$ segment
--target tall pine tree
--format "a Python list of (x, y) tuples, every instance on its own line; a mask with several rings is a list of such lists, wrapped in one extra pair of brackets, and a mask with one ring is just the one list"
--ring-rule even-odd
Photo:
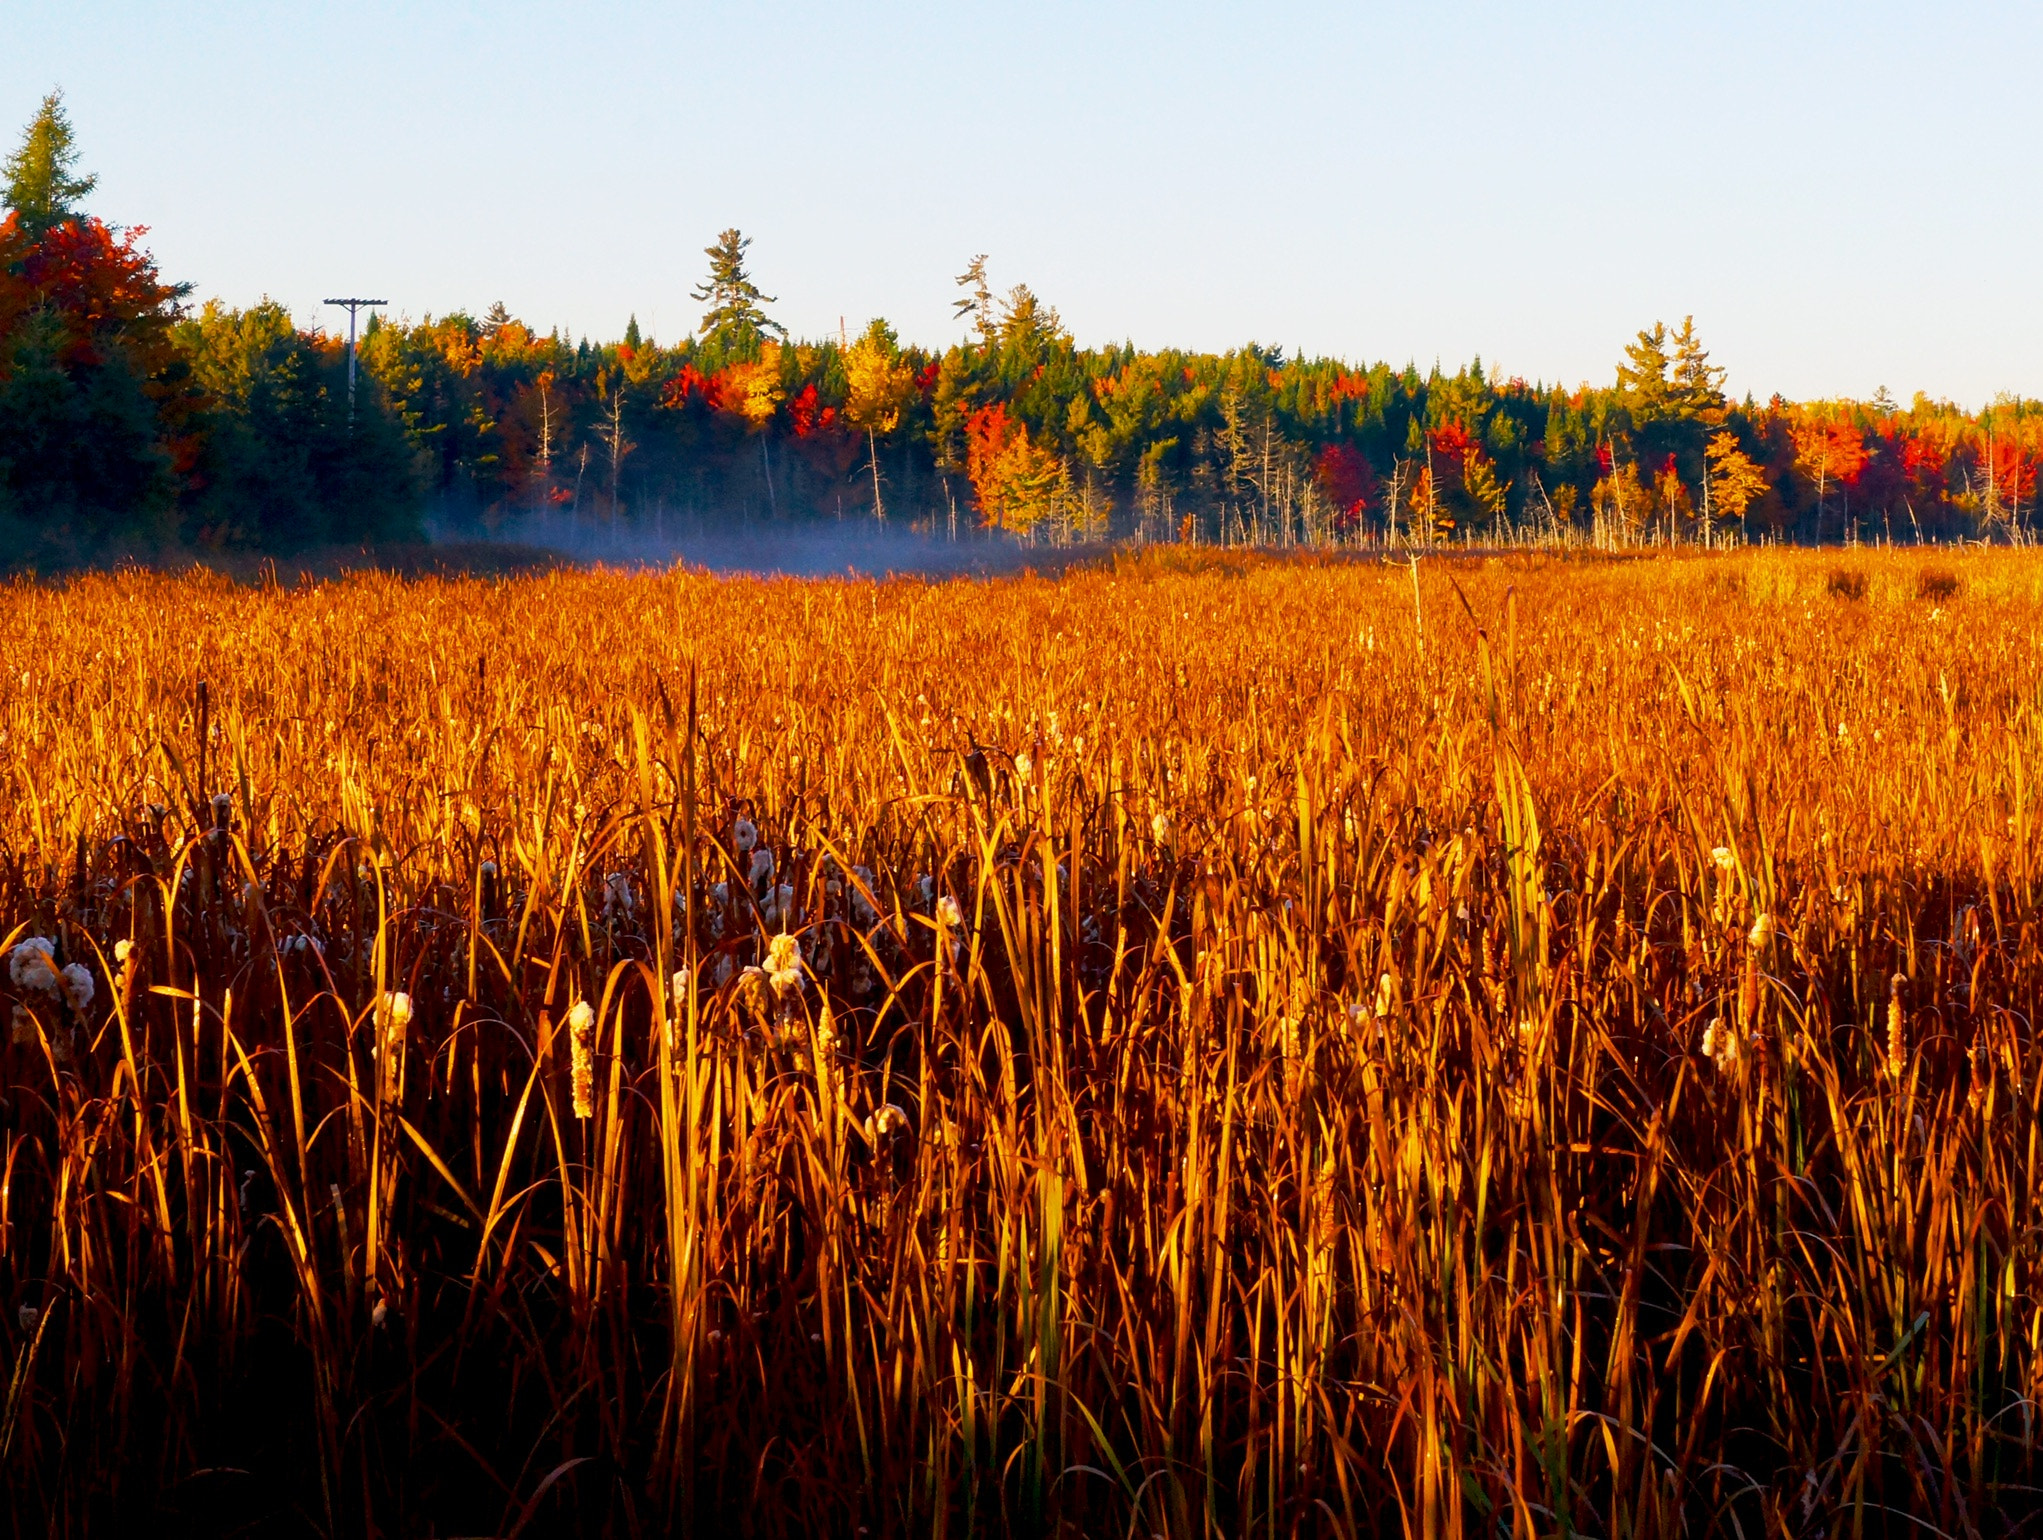
[(763, 307), (777, 302), (774, 297), (764, 295), (751, 279), (745, 261), (751, 241), (733, 227), (722, 232), (714, 245), (704, 250), (711, 264), (708, 280), (692, 292), (693, 299), (709, 304), (700, 324), (700, 334), (710, 349), (736, 355), (752, 355), (767, 331), (785, 336), (784, 328), (767, 316)]

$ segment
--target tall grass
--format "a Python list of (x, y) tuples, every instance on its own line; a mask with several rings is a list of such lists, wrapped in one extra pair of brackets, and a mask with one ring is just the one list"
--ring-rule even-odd
[(1136, 561), (1048, 580), (802, 584), (596, 573), (252, 588), (134, 574), (12, 590), (0, 646), (0, 922), (95, 982), (82, 1010), (25, 962), (0, 1080), (0, 1463), (17, 1532), (170, 1532), (1334, 1535), (2006, 1533), (2035, 1501), (2043, 1309), (2038, 1201), (2043, 563), (2026, 554), (1743, 554), (1711, 558), (1397, 565)]

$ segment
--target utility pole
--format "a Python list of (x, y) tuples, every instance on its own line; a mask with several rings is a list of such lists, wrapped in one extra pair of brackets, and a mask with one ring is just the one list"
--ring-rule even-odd
[(349, 420), (352, 427), (355, 410), (356, 371), (356, 318), (358, 309), (387, 306), (388, 301), (380, 299), (344, 298), (329, 298), (323, 302), (330, 306), (347, 308), (350, 319), (347, 353)]

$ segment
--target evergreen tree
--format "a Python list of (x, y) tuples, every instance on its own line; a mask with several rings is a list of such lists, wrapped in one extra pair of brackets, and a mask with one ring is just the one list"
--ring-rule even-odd
[(954, 319), (971, 317), (983, 343), (990, 344), (995, 338), (995, 325), (993, 311), (994, 302), (987, 276), (987, 254), (981, 252), (973, 258), (965, 272), (956, 278), (957, 285), (968, 290), (967, 295), (953, 302)]
[(207, 405), (200, 416), (195, 484), (183, 506), (182, 535), (189, 543), (213, 547), (242, 546), (285, 551), (325, 541), (371, 540), (416, 534), (415, 457), (373, 374), (365, 370), (353, 418), (349, 415), (343, 352), (297, 330), (284, 306), (268, 299), (242, 312), (210, 302), (174, 328), (178, 350)]
[(1721, 389), (1725, 371), (1708, 364), (1708, 355), (1695, 331), (1692, 316), (1687, 316), (1672, 338), (1675, 350), (1669, 399), (1676, 414), (1687, 419), (1722, 420), (1711, 414), (1721, 414), (1726, 404)]
[(97, 176), (74, 174), (78, 158), (73, 131), (59, 90), (46, 95), (39, 110), (26, 129), (19, 148), (4, 162), (5, 204), (17, 212), (24, 230), (33, 238), (77, 215), (79, 201), (96, 188)]
[(1664, 323), (1658, 322), (1649, 330), (1640, 330), (1637, 341), (1625, 346), (1626, 363), (1620, 365), (1616, 374), (1620, 396), (1634, 423), (1642, 426), (1656, 421), (1667, 414), (1670, 397), (1669, 374), (1672, 362), (1667, 351), (1668, 333)]
[(1002, 303), (997, 334), (1001, 350), (1001, 371), (1004, 377), (1017, 378), (1019, 371), (1035, 368), (1045, 351), (1068, 339), (1057, 311), (1045, 303), (1024, 283), (1015, 285)]
[(751, 241), (734, 228), (723, 231), (713, 246), (704, 249), (711, 262), (710, 275), (703, 285), (692, 292), (692, 298), (709, 305), (698, 330), (707, 345), (725, 352), (752, 352), (767, 331), (785, 335), (784, 328), (767, 316), (763, 307), (777, 302), (774, 297), (763, 295), (750, 277), (744, 260)]

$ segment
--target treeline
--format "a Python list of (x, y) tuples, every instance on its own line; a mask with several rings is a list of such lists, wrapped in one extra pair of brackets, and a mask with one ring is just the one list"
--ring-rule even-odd
[[(1453, 373), (1290, 357), (1251, 345), (1222, 355), (1079, 346), (1025, 285), (996, 300), (983, 288), (983, 260), (968, 273), (970, 337), (939, 352), (901, 344), (882, 320), (852, 339), (785, 341), (759, 311), (668, 347), (628, 336), (607, 346), (539, 334), (502, 310), (372, 327), (363, 362), (416, 442), (430, 448), (433, 494), (475, 520), (664, 521), (879, 516), (948, 528), (981, 523), (1038, 539), (1186, 538), (1264, 542), (1552, 538), (1631, 544), (1659, 541), (2025, 538), (2032, 524), (2043, 409), (2011, 399), (1974, 415), (1937, 402), (1729, 403), (1690, 322), (1640, 332), (1610, 387), (1569, 390), (1492, 376), (1478, 360)], [(712, 261), (743, 284), (743, 237), (726, 231)]]
[(0, 224), (0, 527), (10, 566), (72, 560), (112, 550), (175, 547), (285, 548), (319, 542), (398, 539), (418, 532), (424, 488), (415, 441), (374, 391), (350, 418), (344, 351), (333, 339), (297, 330), (280, 306), (189, 313), (186, 286), (165, 282), (140, 242), (145, 230), (116, 228), (78, 209), (95, 180), (76, 173), (77, 154), (60, 98), (47, 98), (4, 168), (6, 217)]
[(1293, 357), (1254, 344), (1222, 355), (1078, 347), (1053, 310), (1022, 284), (996, 296), (982, 256), (957, 281), (963, 339), (939, 351), (906, 345), (879, 319), (854, 337), (790, 340), (747, 271), (747, 239), (732, 229), (711, 246), (699, 331), (670, 346), (628, 332), (607, 344), (540, 333), (505, 310), (368, 323), (351, 401), (344, 341), (297, 327), (281, 305), (190, 307), (186, 286), (163, 282), (138, 239), (78, 210), (87, 192), (60, 99), (51, 97), (6, 165), (8, 218), (0, 228), (0, 523), (18, 559), (120, 542), (281, 549), (322, 542), (406, 538), (424, 526), (554, 536), (859, 517), (950, 530), (990, 526), (1027, 539), (1174, 538), (1268, 543), (1544, 539), (1623, 544), (1666, 541), (2029, 538), (2043, 416), (2036, 403), (2007, 399), (1973, 415), (1933, 401), (1731, 402), (1691, 323), (1641, 331), (1609, 387), (1568, 390), (1493, 376), (1478, 360), (1454, 373)]

